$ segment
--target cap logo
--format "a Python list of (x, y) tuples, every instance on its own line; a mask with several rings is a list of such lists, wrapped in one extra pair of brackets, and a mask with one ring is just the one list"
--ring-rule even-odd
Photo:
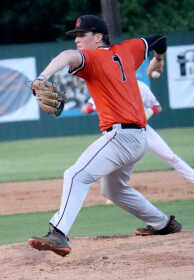
[(76, 21), (75, 27), (80, 27), (80, 22), (81, 22), (79, 17)]

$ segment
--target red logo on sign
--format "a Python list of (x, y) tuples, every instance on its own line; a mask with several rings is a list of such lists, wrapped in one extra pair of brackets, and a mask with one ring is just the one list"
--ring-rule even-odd
[(76, 22), (75, 27), (80, 27), (80, 18), (78, 18)]

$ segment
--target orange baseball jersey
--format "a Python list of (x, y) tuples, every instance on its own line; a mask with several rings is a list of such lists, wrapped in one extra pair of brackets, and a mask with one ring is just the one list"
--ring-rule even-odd
[(146, 127), (146, 120), (141, 96), (139, 90), (136, 78), (136, 71), (143, 61), (147, 56), (147, 47), (145, 39), (133, 39), (131, 40), (127, 40), (121, 43), (105, 48), (100, 48), (93, 50), (82, 50), (81, 53), (83, 57), (83, 64), (78, 68), (73, 70), (71, 73), (76, 75), (84, 79), (88, 88), (90, 94), (94, 100), (99, 118), (99, 125), (102, 131), (106, 130), (114, 124), (119, 123), (134, 123), (142, 127)]

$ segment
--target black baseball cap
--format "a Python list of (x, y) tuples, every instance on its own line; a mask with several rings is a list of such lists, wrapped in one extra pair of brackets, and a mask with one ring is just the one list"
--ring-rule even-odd
[(107, 34), (108, 34), (108, 29), (106, 24), (103, 20), (98, 17), (94, 15), (85, 15), (81, 16), (76, 20), (75, 27), (74, 29), (66, 32), (66, 34), (70, 35), (74, 35), (77, 32), (89, 32), (89, 31), (98, 33)]

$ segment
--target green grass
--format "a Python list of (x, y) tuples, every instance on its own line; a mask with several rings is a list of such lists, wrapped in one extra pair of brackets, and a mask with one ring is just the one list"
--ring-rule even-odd
[(17, 181), (34, 180), (54, 178), (62, 178), (65, 169), (72, 165), (84, 149), (93, 141), (99, 137), (97, 134), (92, 136), (87, 136), (77, 137), (51, 138), (31, 140), (16, 141), (10, 142), (1, 142), (0, 147), (0, 182)]
[[(72, 229), (69, 236), (71, 237), (92, 236), (107, 236), (126, 234), (132, 234), (137, 227), (145, 225), (135, 217), (127, 213), (123, 210), (113, 205), (100, 205), (90, 207), (82, 208)], [(55, 212), (50, 211), (48, 212), (43, 212), (0, 216), (0, 245), (9, 244), (17, 242), (25, 242), (30, 236), (37, 235), (43, 235), (47, 233), (49, 227), (48, 224), (49, 220)], [(171, 214), (175, 214), (177, 219), (183, 224), (183, 230), (194, 228), (194, 221), (193, 217), (194, 209), (194, 199), (185, 200), (181, 200), (166, 202), (160, 201), (152, 203), (169, 215)]]
[[(0, 182), (17, 181), (34, 180), (54, 178), (62, 178), (64, 170), (73, 164), (84, 149), (91, 143), (101, 135), (93, 135), (58, 138), (53, 138), (30, 140), (7, 142), (0, 142)], [(178, 155), (180, 156), (192, 166), (194, 167), (194, 127), (189, 128), (173, 129), (164, 129), (158, 131)], [(144, 157), (137, 163), (135, 170), (136, 172), (156, 170), (166, 170), (171, 168), (155, 155), (148, 151)]]

